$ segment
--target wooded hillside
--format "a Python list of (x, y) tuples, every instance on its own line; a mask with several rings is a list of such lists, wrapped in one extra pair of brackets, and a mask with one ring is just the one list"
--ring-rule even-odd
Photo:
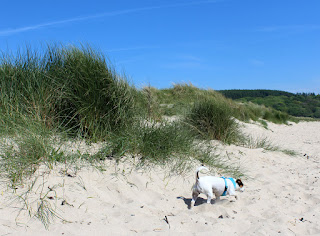
[(298, 93), (296, 94), (283, 91), (273, 90), (220, 90), (219, 92), (225, 96), (232, 99), (245, 102), (251, 102), (262, 105), (268, 106), (280, 111), (286, 112), (290, 115), (294, 116), (320, 118), (320, 96), (313, 93)]

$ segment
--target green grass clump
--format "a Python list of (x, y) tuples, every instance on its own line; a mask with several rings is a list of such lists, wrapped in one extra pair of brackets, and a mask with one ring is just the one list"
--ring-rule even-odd
[(192, 146), (194, 139), (189, 131), (182, 125), (178, 123), (170, 123), (172, 124), (164, 123), (160, 123), (159, 125), (155, 124), (150, 127), (146, 126), (141, 129), (141, 135), (140, 133), (141, 142), (138, 146), (140, 155), (142, 155), (143, 159), (147, 159), (157, 161), (162, 161), (168, 158), (169, 159), (174, 156), (188, 155)]
[(139, 109), (138, 113), (142, 116), (147, 117), (147, 119), (150, 119), (160, 121), (162, 118), (163, 113), (161, 111), (161, 106), (159, 103), (157, 96), (154, 95), (157, 91), (157, 89), (153, 87), (149, 86), (142, 88), (142, 90), (138, 94), (137, 98), (136, 99), (138, 105), (137, 106)]
[(140, 156), (140, 160), (154, 163), (163, 164), (177, 157), (186, 156), (190, 153), (193, 147), (193, 142), (195, 138), (187, 127), (178, 122), (169, 123), (165, 122), (147, 122), (136, 127), (129, 131), (111, 139), (111, 145), (112, 153), (118, 158), (119, 158), (126, 153), (136, 154)]
[[(104, 139), (109, 131), (115, 131), (126, 127), (131, 124), (134, 114), (135, 104), (134, 97), (136, 92), (134, 88), (127, 83), (125, 79), (119, 77), (111, 66), (107, 64), (104, 56), (87, 47), (78, 48), (76, 47), (65, 48), (59, 49), (57, 58), (53, 66), (49, 65), (47, 73), (61, 89), (57, 90), (59, 99), (56, 107), (60, 112), (67, 115), (61, 116), (60, 121), (64, 121), (67, 126), (75, 127), (87, 136), (97, 139)], [(49, 51), (49, 58), (53, 53)]]
[(2, 55), (0, 68), (1, 88), (0, 103), (2, 112), (14, 116), (21, 114), (28, 115), (31, 119), (44, 123), (48, 128), (61, 127), (75, 135), (80, 134), (94, 140), (105, 139), (108, 133), (124, 128), (130, 125), (135, 114), (135, 103), (134, 99), (137, 93), (136, 89), (128, 84), (126, 80), (118, 75), (106, 60), (104, 56), (91, 48), (83, 46), (79, 47), (72, 46), (68, 47), (50, 46), (43, 52), (39, 53), (28, 48), (15, 56)]
[(287, 124), (287, 122), (289, 119), (289, 115), (283, 112), (272, 110), (274, 111), (267, 110), (264, 114), (263, 119), (268, 120), (274, 123), (283, 124)]
[(186, 122), (189, 123), (200, 136), (205, 139), (217, 139), (229, 144), (237, 141), (239, 137), (239, 130), (238, 125), (232, 116), (232, 111), (229, 106), (222, 102), (217, 100), (201, 100), (203, 101), (196, 102), (189, 112), (186, 117)]

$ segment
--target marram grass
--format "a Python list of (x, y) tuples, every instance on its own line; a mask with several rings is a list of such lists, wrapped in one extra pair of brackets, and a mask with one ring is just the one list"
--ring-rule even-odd
[(2, 113), (12, 116), (19, 114), (27, 115), (33, 120), (43, 123), (49, 128), (62, 127), (74, 134), (79, 134), (95, 140), (104, 139), (109, 132), (124, 128), (131, 123), (135, 114), (135, 100), (137, 90), (128, 83), (126, 79), (119, 76), (108, 62), (103, 55), (88, 47), (76, 47), (72, 46), (66, 47), (48, 46), (47, 50), (43, 53), (34, 52), (27, 48), (23, 53), (19, 53), (16, 57), (2, 55), (0, 67), (1, 89), (0, 101)]
[[(27, 48), (13, 56), (9, 54), (2, 54), (0, 61), (0, 176), (8, 180), (13, 188), (24, 181), (27, 176), (31, 176), (42, 163), (50, 167), (58, 162), (73, 163), (81, 159), (97, 166), (107, 158), (118, 161), (127, 156), (132, 155), (139, 158), (141, 164), (153, 164), (177, 167), (181, 170), (188, 168), (188, 164), (195, 160), (212, 167), (218, 168), (238, 176), (243, 175), (239, 169), (225, 164), (210, 150), (203, 150), (194, 144), (199, 140), (217, 139), (229, 144), (239, 142), (242, 138), (235, 118), (242, 120), (274, 119), (274, 122), (285, 123), (288, 117), (282, 114), (261, 107), (236, 103), (217, 92), (197, 88), (190, 84), (176, 84), (172, 89), (160, 90), (150, 87), (139, 90), (129, 83), (125, 77), (118, 74), (106, 58), (102, 54), (88, 46), (72, 46), (48, 45), (45, 49), (39, 52)], [(99, 152), (91, 155), (78, 153), (71, 155), (64, 153), (56, 142), (53, 146), (54, 137), (62, 137), (81, 139), (89, 143), (99, 141), (105, 143)], [(55, 213), (45, 201), (40, 201), (36, 217), (42, 221), (47, 228)], [(176, 115), (180, 119), (168, 123), (162, 119), (163, 115)]]

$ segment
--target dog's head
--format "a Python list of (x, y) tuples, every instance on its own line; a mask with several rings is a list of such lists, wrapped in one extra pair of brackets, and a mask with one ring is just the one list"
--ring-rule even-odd
[(242, 181), (240, 180), (242, 179), (237, 179), (236, 182), (240, 189), (240, 191), (244, 191), (244, 185)]

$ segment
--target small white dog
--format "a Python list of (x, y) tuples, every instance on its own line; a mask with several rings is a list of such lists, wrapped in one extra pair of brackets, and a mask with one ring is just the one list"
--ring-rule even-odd
[(235, 196), (236, 200), (237, 199), (236, 190), (244, 191), (242, 180), (238, 179), (236, 181), (232, 178), (230, 178), (210, 176), (199, 177), (199, 172), (204, 169), (208, 170), (206, 167), (202, 166), (197, 169), (196, 174), (196, 182), (193, 187), (192, 193), (192, 197), (191, 206), (194, 205), (197, 198), (200, 193), (207, 195), (207, 203), (210, 203), (214, 193), (216, 200), (220, 200), (220, 196), (224, 196), (226, 195)]

